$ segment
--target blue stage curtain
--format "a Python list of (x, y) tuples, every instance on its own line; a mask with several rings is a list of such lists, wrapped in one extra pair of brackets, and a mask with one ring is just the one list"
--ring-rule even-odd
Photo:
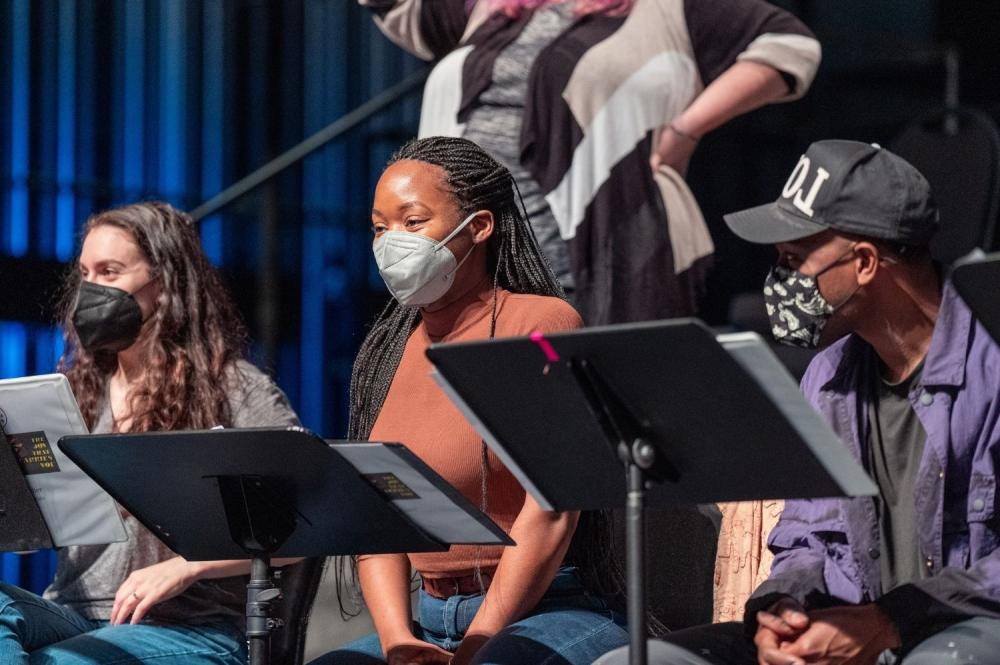
[[(78, 250), (80, 226), (93, 211), (153, 197), (189, 209), (423, 65), (400, 51), (377, 32), (368, 13), (349, 0), (290, 0), (279, 3), (238, 0), (8, 0), (0, 4), (0, 378), (54, 371), (63, 344), (53, 323), (16, 321), (4, 316), (3, 300), (16, 296), (16, 276), (5, 271), (5, 258), (69, 262)], [(277, 179), (273, 191), (280, 215), (276, 244), (281, 317), (275, 353), (268, 364), (308, 427), (331, 437), (344, 435), (350, 366), (367, 318), (384, 296), (370, 257), (369, 207), (372, 188), (388, 154), (415, 132), (420, 100), (412, 97)], [(225, 274), (254, 283), (260, 264), (259, 195), (252, 195), (201, 223), (204, 249)], [(40, 591), (52, 576), (52, 554), (2, 555), (0, 579)], [(245, 314), (253, 334), (257, 328), (251, 293)]]

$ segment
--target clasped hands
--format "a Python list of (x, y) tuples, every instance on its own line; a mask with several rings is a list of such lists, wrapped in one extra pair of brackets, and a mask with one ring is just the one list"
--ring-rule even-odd
[(386, 658), (388, 665), (467, 665), (472, 659), (475, 654), (489, 639), (487, 635), (473, 634), (467, 634), (463, 639), (459, 649), (454, 653), (419, 639), (412, 635), (393, 643), (386, 652)]
[(795, 599), (787, 597), (778, 601), (767, 610), (757, 613), (758, 628), (754, 640), (757, 650), (759, 665), (874, 665), (882, 651), (900, 647), (900, 640), (896, 626), (876, 604), (850, 605), (807, 612)]
[(386, 651), (386, 660), (389, 665), (448, 665), (453, 657), (452, 653), (435, 645), (422, 641), (414, 637), (411, 641), (402, 642), (394, 645)]

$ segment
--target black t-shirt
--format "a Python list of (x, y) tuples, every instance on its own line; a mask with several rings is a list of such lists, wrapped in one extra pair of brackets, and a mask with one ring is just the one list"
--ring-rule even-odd
[(918, 471), (926, 440), (926, 433), (909, 399), (910, 392), (918, 385), (923, 368), (922, 363), (911, 375), (899, 384), (890, 384), (881, 377), (881, 366), (876, 368), (871, 403), (869, 407), (869, 438), (867, 469), (879, 488), (879, 495), (876, 499), (880, 531), (880, 562), (882, 591), (886, 592), (900, 585), (926, 577), (917, 536), (914, 491)]

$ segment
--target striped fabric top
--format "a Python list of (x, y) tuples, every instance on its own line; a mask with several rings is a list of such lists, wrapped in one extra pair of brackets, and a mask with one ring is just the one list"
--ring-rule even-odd
[[(567, 248), (575, 291), (574, 302), (588, 324), (664, 318), (692, 313), (704, 286), (704, 277), (713, 246), (703, 218), (682, 178), (666, 166), (654, 175), (647, 164), (660, 130), (689, 105), (705, 87), (740, 59), (768, 64), (783, 74), (789, 86), (785, 100), (797, 99), (808, 89), (820, 61), (820, 45), (807, 28), (792, 15), (761, 0), (638, 0), (627, 17), (576, 16), (540, 50), (529, 65), (520, 134), (504, 137), (517, 146), (502, 152), (518, 156), (518, 166), (533, 179)], [(394, 42), (425, 59), (441, 58), (426, 84), (420, 135), (466, 135), (469, 122), (495, 91), (496, 64), (545, 7), (515, 18), (491, 13), (483, 0), (470, 5), (464, 0), (358, 0), (374, 12), (379, 26)]]

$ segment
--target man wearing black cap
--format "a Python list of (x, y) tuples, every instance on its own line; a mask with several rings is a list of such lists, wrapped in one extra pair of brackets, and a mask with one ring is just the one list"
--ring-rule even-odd
[[(965, 306), (929, 256), (928, 243), (937, 226), (937, 213), (925, 178), (907, 162), (876, 145), (847, 141), (815, 142), (797, 162), (777, 202), (725, 216), (731, 231), (751, 242), (776, 245), (779, 257), (764, 283), (765, 302), (775, 338), (790, 345), (822, 348), (803, 377), (802, 390), (874, 479), (880, 494), (874, 498), (790, 500), (768, 541), (775, 557), (770, 576), (748, 601), (743, 622), (681, 630), (649, 645), (651, 663), (692, 665), (739, 664), (783, 665), (826, 664), (1000, 664), (1000, 520), (995, 465), (1000, 462), (1000, 349)], [(599, 665), (627, 662), (620, 651), (598, 660)]]

